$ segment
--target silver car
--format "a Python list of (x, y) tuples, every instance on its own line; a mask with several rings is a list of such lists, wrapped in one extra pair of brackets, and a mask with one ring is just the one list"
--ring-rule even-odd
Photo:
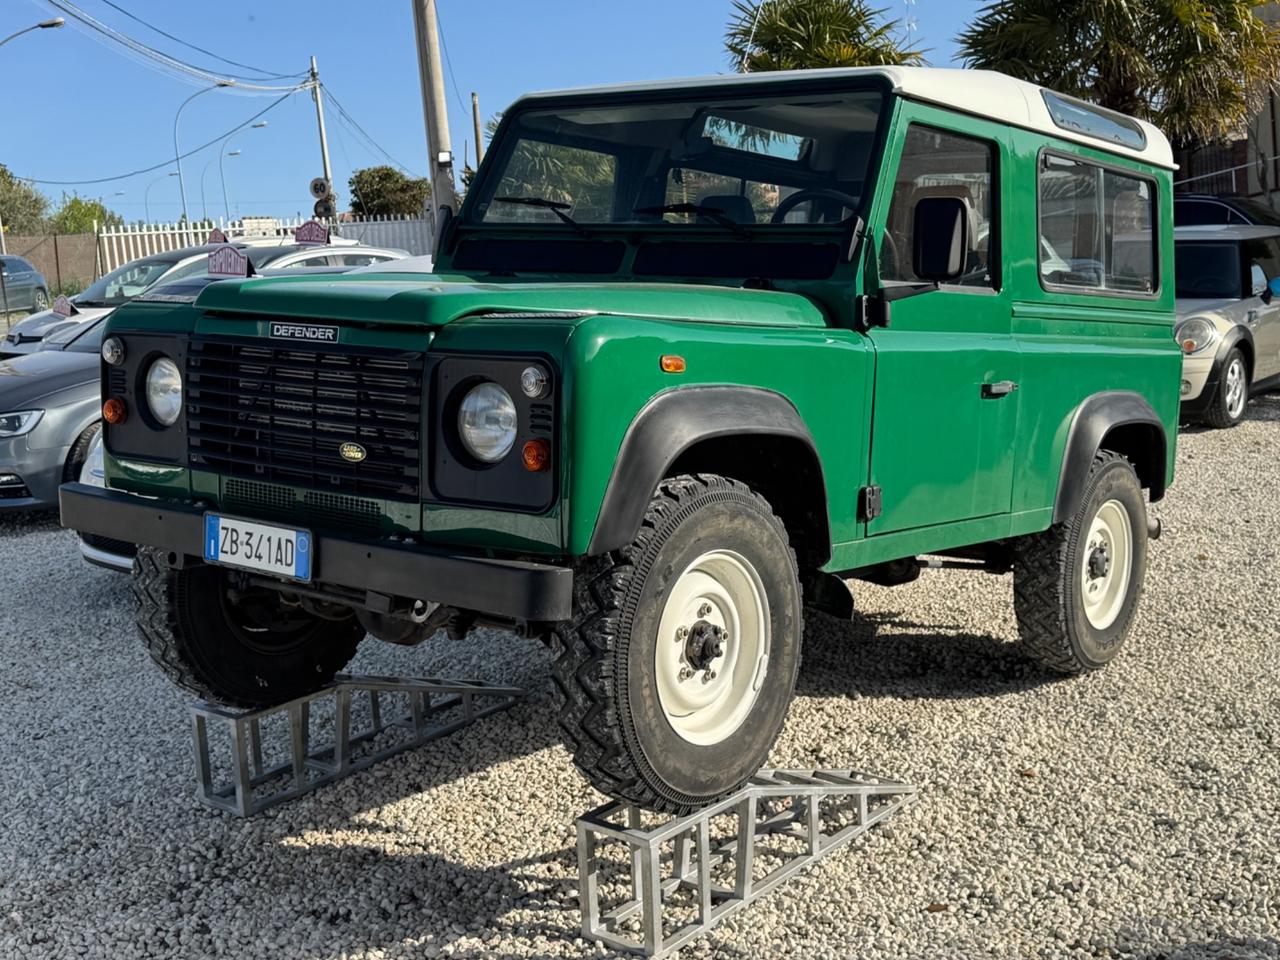
[(1216, 427), (1231, 427), (1243, 420), (1250, 397), (1280, 387), (1280, 226), (1223, 225), (1175, 228), (1176, 337), (1184, 351), (1181, 393), (1183, 419)]

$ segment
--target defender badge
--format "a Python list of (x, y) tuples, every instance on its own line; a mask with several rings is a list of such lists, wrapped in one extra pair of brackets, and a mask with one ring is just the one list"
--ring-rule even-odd
[(357, 463), (366, 459), (367, 453), (366, 449), (360, 444), (353, 442), (346, 442), (341, 445), (339, 449), (339, 453), (342, 458), (350, 462)]

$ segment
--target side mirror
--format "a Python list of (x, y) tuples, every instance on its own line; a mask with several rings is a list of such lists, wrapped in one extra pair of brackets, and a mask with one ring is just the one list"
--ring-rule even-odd
[(962, 274), (966, 262), (968, 230), (968, 211), (965, 202), (956, 197), (924, 197), (915, 205), (913, 227), (913, 273), (922, 279), (939, 283), (956, 279)]
[(1268, 281), (1264, 271), (1259, 264), (1255, 263), (1251, 265), (1251, 296), (1269, 299), (1270, 292)]

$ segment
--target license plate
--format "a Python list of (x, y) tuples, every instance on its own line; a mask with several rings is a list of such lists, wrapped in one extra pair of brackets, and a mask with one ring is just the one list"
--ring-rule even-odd
[(205, 515), (204, 560), (209, 562), (267, 573), (302, 581), (311, 581), (313, 561), (313, 539), (307, 531), (284, 528), (210, 513)]

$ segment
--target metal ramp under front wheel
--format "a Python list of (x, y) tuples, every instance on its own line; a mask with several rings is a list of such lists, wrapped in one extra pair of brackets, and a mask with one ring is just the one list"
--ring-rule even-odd
[[(206, 805), (246, 818), (402, 752), (457, 731), (492, 713), (510, 708), (525, 694), (521, 688), (470, 680), (339, 675), (320, 691), (276, 706), (250, 711), (236, 710), (198, 701), (191, 709), (197, 778), (197, 798)], [(229, 737), (226, 742), (210, 743), (210, 724), (223, 724)], [(215, 767), (229, 767), (228, 779), (215, 781)]]
[(660, 817), (616, 801), (601, 806), (577, 820), (577, 841), (582, 937), (618, 948), (660, 958), (710, 930), (713, 926), (915, 800), (916, 787), (851, 771), (808, 771), (764, 769), (737, 793), (686, 817)]

